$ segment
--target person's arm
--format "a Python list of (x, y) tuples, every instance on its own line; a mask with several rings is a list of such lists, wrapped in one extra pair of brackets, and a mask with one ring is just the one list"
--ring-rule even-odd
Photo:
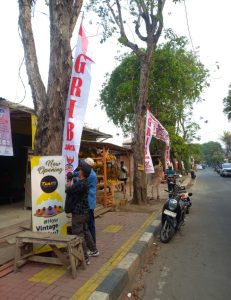
[(97, 180), (97, 176), (92, 174), (90, 174), (90, 176), (88, 178), (88, 184), (89, 188), (88, 195), (92, 197), (96, 197), (96, 192)]
[(83, 181), (84, 180), (80, 180), (76, 182), (70, 186), (67, 186), (66, 191), (67, 194), (73, 194), (85, 191), (89, 188), (88, 187), (87, 182)]

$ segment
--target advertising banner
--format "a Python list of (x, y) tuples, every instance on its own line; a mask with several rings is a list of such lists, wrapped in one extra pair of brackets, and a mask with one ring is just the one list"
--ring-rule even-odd
[(91, 58), (86, 55), (88, 45), (88, 41), (83, 29), (82, 24), (80, 27), (79, 34), (73, 66), (67, 101), (66, 110), (64, 129), (63, 140), (63, 144), (62, 153), (65, 158), (65, 163), (66, 173), (71, 172), (78, 166), (78, 157), (84, 121), (87, 105), (90, 86), (91, 80), (91, 65), (93, 62)]
[(151, 111), (147, 110), (146, 118), (146, 122), (145, 141), (145, 173), (149, 174), (150, 173), (155, 173), (149, 148), (150, 147), (150, 143), (155, 129), (153, 115), (149, 112)]
[(7, 107), (0, 107), (0, 156), (13, 156), (12, 136), (11, 133), (10, 113), (9, 108)]
[(167, 131), (162, 125), (152, 114), (149, 109), (147, 109), (146, 116), (146, 121), (145, 142), (145, 173), (154, 173), (154, 169), (151, 157), (149, 148), (152, 137), (153, 137), (162, 141), (166, 143), (165, 156), (165, 167), (167, 168), (170, 164), (170, 144), (169, 135)]
[(46, 232), (60, 234), (66, 234), (67, 223), (66, 216), (64, 209), (65, 201), (65, 164), (63, 156), (33, 156), (31, 159), (31, 176), (32, 198), (32, 226), (34, 232)]

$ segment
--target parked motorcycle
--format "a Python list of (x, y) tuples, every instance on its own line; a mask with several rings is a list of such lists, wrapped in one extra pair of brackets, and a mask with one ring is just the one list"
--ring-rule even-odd
[(192, 179), (195, 179), (196, 178), (196, 174), (194, 170), (191, 170), (190, 173)]
[(186, 207), (186, 212), (188, 215), (189, 211), (189, 210), (192, 204), (190, 197), (192, 196), (192, 193), (188, 193), (186, 190), (185, 186), (181, 185), (180, 185), (176, 182), (176, 178), (181, 176), (179, 175), (175, 175), (173, 176), (168, 176), (167, 178), (168, 188), (168, 192), (170, 193), (172, 192), (180, 195), (180, 198), (184, 203)]
[(186, 207), (185, 203), (181, 198), (179, 194), (172, 192), (170, 193), (169, 194), (169, 198), (165, 204), (164, 205), (162, 211), (162, 227), (160, 231), (160, 238), (161, 242), (166, 243), (170, 241), (176, 232), (184, 222), (186, 211)]

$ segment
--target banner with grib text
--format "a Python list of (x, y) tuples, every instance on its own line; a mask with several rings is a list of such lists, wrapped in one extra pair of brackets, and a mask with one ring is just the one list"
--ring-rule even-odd
[(71, 77), (67, 101), (65, 119), (63, 139), (63, 143), (62, 154), (65, 159), (65, 167), (66, 173), (71, 172), (78, 166), (78, 157), (81, 139), (88, 99), (90, 86), (91, 82), (91, 65), (93, 62), (91, 58), (87, 55), (88, 41), (84, 31), (82, 25), (80, 27), (78, 39)]

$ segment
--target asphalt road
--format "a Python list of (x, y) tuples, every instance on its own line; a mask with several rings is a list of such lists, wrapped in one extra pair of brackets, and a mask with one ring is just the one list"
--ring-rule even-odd
[(149, 274), (145, 277), (144, 294), (143, 300), (226, 300), (231, 299), (231, 177), (227, 178), (222, 178), (210, 168), (197, 172), (197, 178), (195, 184), (192, 189), (193, 195), (193, 206), (181, 231), (167, 244), (161, 244), (161, 248)]

